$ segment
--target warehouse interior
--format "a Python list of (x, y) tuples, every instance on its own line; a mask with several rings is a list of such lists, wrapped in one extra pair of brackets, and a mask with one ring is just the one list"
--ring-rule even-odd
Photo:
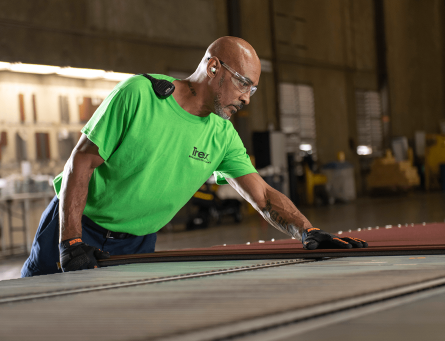
[[(58, 0), (14, 1), (0, 0), (0, 316), (0, 338), (5, 340), (52, 339), (65, 332), (73, 339), (80, 324), (84, 340), (102, 337), (118, 340), (294, 340), (351, 339), (388, 340), (441, 339), (444, 330), (439, 317), (444, 314), (445, 192), (445, 2), (441, 0), (223, 0), (107, 0)], [(249, 104), (230, 118), (260, 176), (271, 186), (286, 195), (315, 227), (334, 234), (362, 232), (380, 234), (373, 241), (385, 243), (384, 231), (398, 231), (397, 241), (409, 240), (408, 228), (424, 229), (433, 244), (419, 239), (418, 246), (430, 245), (428, 250), (346, 255), (308, 257), (296, 254), (255, 258), (222, 258), (158, 260), (104, 267), (100, 269), (20, 279), (20, 270), (29, 253), (42, 213), (55, 195), (52, 181), (62, 171), (81, 135), (81, 130), (114, 87), (137, 73), (161, 74), (184, 80), (194, 72), (209, 44), (223, 36), (241, 37), (252, 45), (261, 61), (261, 74), (258, 89)], [(164, 228), (157, 233), (156, 252), (261, 243), (261, 247), (291, 238), (271, 226), (229, 185), (217, 185), (212, 176)]]

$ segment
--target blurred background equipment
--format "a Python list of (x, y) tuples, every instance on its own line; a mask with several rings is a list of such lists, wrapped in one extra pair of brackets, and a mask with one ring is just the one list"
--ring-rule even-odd
[(427, 190), (436, 190), (444, 187), (445, 181), (445, 175), (443, 170), (445, 166), (445, 135), (433, 134), (427, 134), (426, 137), (425, 160), (425, 186)]
[(16, 254), (25, 254), (29, 252), (34, 235), (33, 234), (35, 221), (31, 218), (32, 212), (31, 206), (33, 202), (40, 202), (47, 205), (54, 195), (52, 184), (53, 177), (49, 175), (38, 175), (32, 174), (31, 163), (27, 161), (21, 161), (21, 174), (12, 174), (4, 178), (0, 178), (0, 212), (3, 221), (0, 221), (0, 226), (1, 256), (10, 256)]
[(409, 159), (413, 162), (413, 150), (409, 151), (408, 141), (407, 137), (396, 137), (394, 138), (393, 138), (391, 143), (393, 154), (394, 157), (396, 161), (403, 161)]
[(288, 166), (286, 156), (286, 138), (285, 133), (273, 131), (267, 131), (263, 132), (252, 132), (253, 148), (253, 154), (255, 158), (255, 166), (259, 173), (268, 184), (279, 191), (289, 196), (289, 181)]
[(327, 177), (327, 191), (331, 200), (337, 201), (345, 203), (356, 199), (355, 177), (354, 166), (345, 160), (345, 153), (341, 151), (337, 153), (337, 161), (328, 163), (322, 166), (322, 173)]
[[(413, 152), (410, 147), (407, 152), (407, 159), (403, 159), (402, 161), (398, 161), (393, 156), (390, 150), (386, 150), (386, 156), (382, 158), (378, 158), (374, 159), (371, 168), (371, 172), (368, 178), (368, 185), (370, 190), (375, 189), (402, 189), (406, 190), (414, 186), (420, 185), (420, 179), (416, 169), (413, 165)], [(400, 159), (403, 156), (399, 155)]]
[(195, 229), (206, 228), (213, 222), (220, 224), (225, 217), (231, 217), (235, 223), (239, 223), (242, 221), (243, 217), (241, 208), (242, 204), (239, 200), (234, 198), (222, 199), (216, 194), (220, 186), (206, 182), (201, 187), (193, 196), (190, 202), (195, 208), (195, 213), (190, 216), (186, 224), (186, 229), (191, 230)]

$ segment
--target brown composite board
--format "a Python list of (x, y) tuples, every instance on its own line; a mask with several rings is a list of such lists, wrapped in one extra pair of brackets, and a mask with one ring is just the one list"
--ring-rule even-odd
[(292, 253), (281, 253), (235, 254), (227, 254), (205, 255), (190, 254), (182, 255), (170, 255), (166, 256), (154, 255), (145, 258), (143, 254), (138, 257), (117, 256), (107, 260), (100, 261), (100, 266), (104, 267), (109, 266), (139, 263), (170, 262), (215, 261), (240, 260), (291, 259), (317, 259), (326, 258), (349, 257), (363, 257), (386, 256), (407, 256), (430, 255), (440, 255), (445, 254), (445, 247), (441, 249), (427, 248), (429, 249), (403, 250), (385, 250), (361, 252), (347, 252), (339, 251), (330, 253), (322, 252), (315, 252), (310, 254)]
[(240, 260), (255, 259), (276, 259), (307, 258), (312, 259), (330, 257), (385, 256), (424, 255), (445, 254), (445, 223), (434, 223), (430, 224), (419, 224), (411, 226), (395, 226), (390, 228), (368, 229), (346, 233), (344, 235), (365, 239), (369, 244), (369, 248), (337, 249), (328, 249), (306, 250), (302, 248), (301, 242), (291, 239), (235, 245), (222, 245), (206, 248), (185, 249), (168, 251), (160, 251), (148, 254), (141, 254), (114, 256), (107, 260), (100, 261), (100, 266), (108, 266), (134, 263), (180, 261)]

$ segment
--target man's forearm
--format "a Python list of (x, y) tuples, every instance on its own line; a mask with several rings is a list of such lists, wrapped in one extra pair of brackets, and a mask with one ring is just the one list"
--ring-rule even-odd
[(338, 248), (367, 247), (367, 242), (356, 238), (345, 237), (341, 238), (330, 234), (317, 228), (310, 229), (312, 225), (287, 197), (270, 186), (256, 173), (251, 173), (246, 175), (235, 178), (226, 178), (229, 184), (246, 200), (273, 226), (282, 232), (299, 240), (304, 236), (303, 247), (309, 250), (320, 248)]
[(303, 231), (313, 226), (295, 206), (290, 199), (283, 194), (269, 186), (257, 173), (252, 173), (236, 178), (226, 178), (229, 184), (247, 201), (273, 226), (284, 233), (300, 240), (302, 235)]
[(265, 194), (265, 203), (260, 203), (257, 207), (258, 212), (273, 226), (282, 232), (295, 238), (301, 240), (302, 233), (306, 229), (312, 227), (310, 223), (306, 218), (295, 206), (290, 199), (283, 194), (269, 187)]
[(85, 208), (88, 194), (88, 186), (93, 170), (83, 165), (72, 155), (66, 164), (64, 169), (61, 189), (59, 197), (60, 197), (59, 208), (59, 225), (60, 227), (59, 242), (65, 240), (82, 236), (82, 231), (81, 220), (83, 212)]

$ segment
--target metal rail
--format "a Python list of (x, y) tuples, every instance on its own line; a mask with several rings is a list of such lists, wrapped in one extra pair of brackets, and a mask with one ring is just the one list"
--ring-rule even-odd
[(292, 260), (281, 261), (255, 265), (218, 270), (213, 270), (201, 272), (185, 274), (156, 278), (151, 278), (129, 281), (91, 286), (68, 289), (57, 290), (41, 293), (29, 293), (22, 295), (17, 295), (2, 297), (0, 297), (0, 304), (13, 303), (60, 296), (98, 291), (143, 285), (174, 281), (218, 275), (268, 268), (304, 263), (314, 262), (314, 260), (308, 260), (290, 259)]
[[(259, 333), (251, 333), (238, 337), (230, 338), (231, 341), (270, 341), (288, 339), (298, 339), (303, 334), (312, 331), (316, 331), (322, 329), (330, 329), (330, 326), (344, 322), (348, 322), (354, 324), (354, 320), (360, 317), (398, 307), (405, 309), (405, 305), (418, 301), (421, 301), (437, 295), (443, 295), (445, 292), (445, 286), (438, 287), (425, 289), (425, 290), (390, 298), (385, 300), (362, 305), (312, 318), (307, 319), (276, 328), (272, 328), (266, 331)], [(428, 339), (434, 339), (434, 335), (428, 334)], [(223, 338), (212, 341), (223, 341), (228, 339)], [(429, 328), (434, 330), (434, 325)], [(397, 339), (402, 339), (399, 335)]]
[(264, 316), (249, 320), (192, 332), (169, 336), (158, 339), (164, 341), (197, 341), (256, 340), (273, 340), (291, 336), (328, 325), (389, 308), (421, 299), (445, 292), (445, 277), (438, 278), (392, 289), (328, 303), (325, 303), (304, 309), (294, 310), (282, 313)]

